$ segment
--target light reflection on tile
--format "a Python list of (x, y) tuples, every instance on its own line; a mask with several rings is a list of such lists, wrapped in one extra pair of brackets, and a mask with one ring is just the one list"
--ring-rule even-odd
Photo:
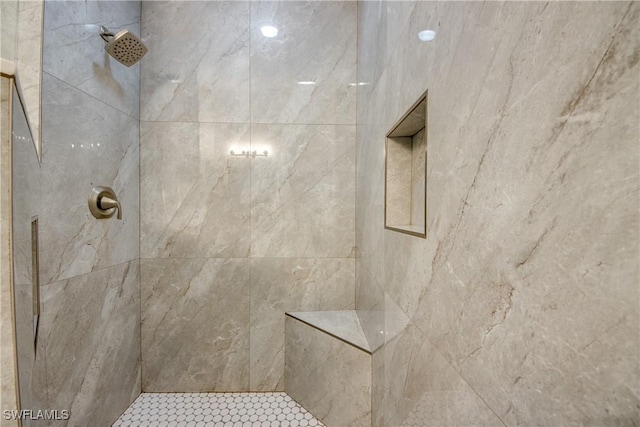
[[(258, 123), (355, 124), (355, 87), (348, 84), (355, 82), (356, 36), (355, 30), (356, 12), (356, 3), (350, 1), (316, 3), (312, 1), (289, 2), (256, 1), (251, 3), (251, 119)], [(278, 27), (278, 36), (271, 38), (264, 37), (259, 29), (266, 24)]]

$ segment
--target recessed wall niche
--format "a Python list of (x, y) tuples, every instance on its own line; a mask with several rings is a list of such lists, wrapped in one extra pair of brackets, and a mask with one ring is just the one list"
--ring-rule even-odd
[(427, 91), (408, 110), (386, 135), (385, 156), (385, 228), (391, 230), (426, 238), (426, 159), (427, 137)]

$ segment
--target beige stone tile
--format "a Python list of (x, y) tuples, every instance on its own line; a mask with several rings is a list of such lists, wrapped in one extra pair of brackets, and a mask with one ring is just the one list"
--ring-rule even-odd
[[(357, 253), (382, 253), (377, 258), (367, 254), (358, 264), (358, 302), (371, 307), (374, 294), (380, 296), (379, 284), (370, 277), (383, 276), (384, 289), (454, 370), (506, 424), (510, 424), (635, 423), (638, 415), (632, 411), (640, 399), (638, 360), (638, 184), (638, 63), (636, 59), (639, 8), (635, 4), (441, 3), (398, 2), (384, 6), (369, 3), (359, 18), (361, 34), (381, 24), (391, 49), (376, 48), (373, 36), (359, 38), (370, 68), (359, 72), (376, 80), (360, 92), (358, 120), (365, 128), (358, 135), (357, 179), (358, 208), (362, 202), (372, 211), (357, 210)], [(380, 191), (368, 187), (367, 177), (379, 177), (385, 166), (372, 147), (376, 123), (392, 123), (420, 92), (429, 89), (427, 240), (422, 245), (387, 232), (376, 238), (375, 223), (383, 212), (376, 203)], [(415, 35), (421, 29), (435, 29), (435, 41), (421, 44)], [(391, 396), (405, 397), (395, 384), (389, 383)], [(439, 393), (445, 404), (459, 395)], [(385, 423), (393, 422), (393, 412), (385, 412)], [(394, 370), (392, 361), (386, 360), (386, 369)], [(415, 372), (427, 370), (427, 362)]]
[[(288, 2), (257, 1), (251, 3), (251, 121), (257, 123), (347, 124), (355, 124), (356, 104), (355, 68), (356, 54), (356, 36), (355, 32), (356, 2), (336, 2), (316, 3), (312, 1)], [(269, 38), (262, 36), (260, 28), (265, 25), (276, 26), (279, 31), (277, 37)]]
[(228, 259), (202, 258), (198, 259), (145, 259), (141, 261), (142, 322), (141, 331), (142, 359), (142, 387), (144, 391), (163, 392), (246, 391), (249, 385), (249, 259)]
[(326, 425), (371, 426), (371, 354), (335, 338), (294, 318), (286, 316), (286, 338), (285, 391)]
[(249, 123), (249, 73), (250, 69), (249, 54), (249, 1), (210, 2), (206, 1), (173, 2), (154, 1), (142, 3), (142, 41), (148, 45), (149, 52), (144, 58), (141, 83), (141, 118), (146, 121), (185, 121)]
[(100, 1), (84, 2), (64, 2), (44, 2), (45, 10), (42, 65), (44, 72), (136, 119), (139, 119), (140, 93), (140, 63), (128, 68), (110, 56), (104, 49), (106, 43), (100, 36), (100, 24), (113, 32), (126, 28), (138, 36), (140, 35), (140, 1), (121, 1), (113, 3)]
[(249, 126), (241, 124), (226, 124), (171, 122), (143, 122), (141, 128), (141, 193), (140, 197), (141, 221), (140, 251), (143, 258), (198, 258), (205, 257), (240, 258), (249, 256), (250, 220), (250, 158), (229, 155), (232, 149), (249, 149)]
[(290, 258), (253, 258), (251, 262), (251, 391), (282, 391), (284, 386), (284, 332), (285, 312), (292, 311), (343, 310), (354, 309), (354, 259)]
[[(140, 363), (139, 270), (138, 261), (132, 261), (47, 285), (42, 290), (42, 308), (40, 336), (46, 349), (48, 400), (46, 407), (70, 411), (69, 425), (110, 424), (119, 416), (140, 393)], [(66, 425), (66, 421), (56, 421), (52, 425)]]
[[(138, 121), (46, 73), (43, 79), (43, 131), (42, 194), (42, 206), (47, 207), (40, 212), (41, 233), (40, 237), (42, 284), (65, 279), (138, 258), (139, 212), (139, 140)], [(122, 220), (110, 219), (98, 220), (90, 213), (87, 202), (93, 186), (107, 186), (113, 189), (122, 206)]]
[(253, 257), (354, 257), (355, 185), (355, 126), (305, 125), (276, 125), (254, 124), (251, 130), (252, 148), (268, 147), (269, 157), (254, 157), (251, 162), (251, 198), (252, 234), (251, 253)]

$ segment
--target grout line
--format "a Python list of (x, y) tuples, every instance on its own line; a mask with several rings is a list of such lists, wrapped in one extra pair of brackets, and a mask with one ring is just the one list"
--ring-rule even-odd
[[(354, 148), (355, 152), (354, 161), (354, 192), (353, 196), (354, 204), (354, 226), (353, 230), (354, 240), (354, 247), (355, 251), (354, 256), (354, 309), (358, 310), (358, 264), (357, 260), (358, 256), (358, 238), (356, 230), (357, 229), (358, 211), (357, 205), (358, 167), (358, 98), (359, 86), (355, 86), (355, 90), (355, 141)], [(359, 21), (359, 4), (356, 0), (355, 23), (356, 44), (355, 59), (355, 82), (359, 82), (358, 63), (359, 41), (359, 29), (358, 25)]]
[(100, 99), (95, 96), (90, 94), (83, 90), (60, 78), (48, 72), (43, 70), (42, 74), (50, 77), (77, 91), (82, 94), (87, 96), (102, 104), (107, 107), (120, 113), (135, 121), (140, 122), (140, 117), (136, 117)]
[(462, 374), (441, 351), (432, 341), (419, 325), (411, 320), (411, 322), (416, 329), (422, 334), (425, 339), (445, 361), (449, 366), (464, 382), (473, 392), (486, 406), (496, 417), (504, 426), (508, 425), (496, 412), (491, 405), (489, 405), (476, 389), (472, 386)]
[(175, 120), (145, 120), (141, 118), (139, 122), (152, 123), (182, 123), (205, 124), (235, 125), (262, 125), (266, 126), (270, 125), (279, 126), (289, 125), (294, 126), (337, 126), (354, 127), (357, 125), (353, 123), (307, 123), (285, 122), (261, 122), (243, 121), (239, 122), (217, 121), (183, 120), (185, 119)]
[[(253, 278), (252, 257), (251, 249), (253, 240), (253, 220), (252, 173), (252, 159), (250, 156), (249, 161), (249, 251), (248, 256), (249, 268), (248, 305), (249, 309), (248, 314), (248, 370), (247, 368), (248, 376), (247, 389), (252, 390), (251, 377), (252, 354), (251, 347), (251, 341), (252, 329), (251, 324), (253, 308), (252, 299)], [(252, 11), (253, 5), (250, 1), (248, 4), (248, 27), (249, 83), (249, 146), (251, 152), (253, 141), (253, 126), (252, 122), (253, 118), (252, 103), (252, 82), (251, 78), (252, 74)]]
[[(139, 348), (139, 371), (140, 393), (138, 397), (143, 393), (143, 362), (142, 333), (143, 329), (142, 318), (142, 269), (141, 246), (141, 237), (142, 217), (141, 213), (142, 207), (141, 203), (142, 183), (142, 148), (140, 143), (142, 138), (141, 132), (142, 126), (142, 103), (141, 99), (142, 89), (142, 79), (144, 62), (141, 62), (138, 71), (138, 127), (138, 218), (138, 234), (137, 238), (138, 248), (138, 280), (139, 310), (138, 314), (139, 328), (138, 340)], [(143, 34), (143, 1), (140, 0), (139, 29), (139, 35), (142, 40)]]

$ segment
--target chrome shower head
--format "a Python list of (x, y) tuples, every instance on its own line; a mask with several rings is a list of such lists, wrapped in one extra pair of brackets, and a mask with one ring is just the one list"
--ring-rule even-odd
[(107, 42), (105, 49), (112, 57), (126, 66), (129, 67), (136, 63), (146, 54), (148, 50), (144, 44), (140, 40), (140, 39), (127, 30), (123, 30), (114, 35), (108, 29), (103, 26), (101, 26), (100, 36)]

